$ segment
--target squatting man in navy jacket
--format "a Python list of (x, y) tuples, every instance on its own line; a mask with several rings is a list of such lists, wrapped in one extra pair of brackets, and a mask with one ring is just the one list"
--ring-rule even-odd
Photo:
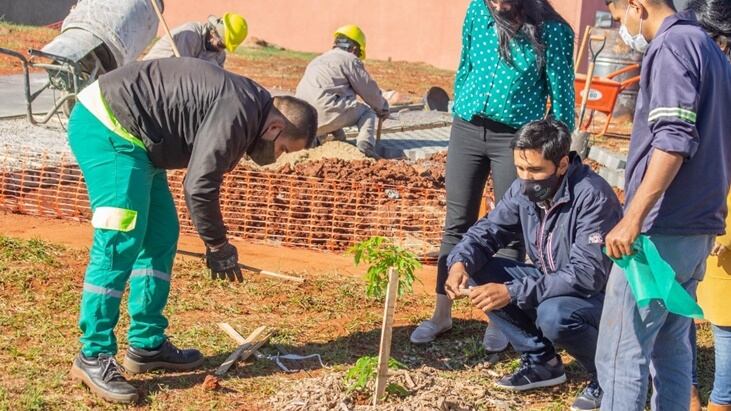
[[(468, 293), (473, 305), (487, 313), (489, 320), (505, 333), (514, 349), (521, 354), (522, 365), (514, 374), (503, 377), (497, 384), (501, 388), (520, 391), (560, 384), (566, 380), (563, 366), (554, 346), (565, 348), (591, 374), (591, 382), (576, 400), (573, 409), (596, 409), (601, 401), (602, 392), (597, 382), (594, 361), (605, 286), (612, 263), (602, 251), (604, 235), (621, 219), (622, 211), (619, 201), (609, 185), (580, 160), (576, 153), (569, 153), (570, 135), (565, 125), (552, 119), (529, 123), (517, 132), (512, 145), (518, 177), (495, 209), (473, 226), (448, 256), (449, 276), (446, 286), (447, 295), (453, 299)], [(492, 256), (521, 233), (524, 238), (528, 255), (532, 265)]]

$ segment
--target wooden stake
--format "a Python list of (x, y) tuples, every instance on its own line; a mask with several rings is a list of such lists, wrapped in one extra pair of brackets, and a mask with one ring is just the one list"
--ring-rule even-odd
[(157, 3), (157, 0), (151, 0), (152, 5), (164, 30), (169, 38), (173, 52), (176, 57), (181, 57), (180, 53), (175, 43), (174, 39), (168, 26)]
[[(270, 271), (263, 270), (250, 266), (238, 263), (239, 267), (243, 270), (253, 272), (262, 276), (273, 279), (295, 282), (300, 284), (306, 282), (305, 278), (292, 276)], [(205, 258), (205, 254), (182, 250), (178, 250), (177, 253), (181, 255), (201, 258)]]
[(397, 294), (399, 282), (399, 276), (398, 272), (395, 268), (391, 267), (388, 272), (389, 276), (389, 280), (384, 310), (384, 315), (381, 335), (378, 365), (378, 371), (376, 381), (376, 388), (373, 400), (373, 404), (375, 407), (384, 395), (388, 377), (388, 365), (390, 357), (394, 316), (397, 298)]
[(227, 358), (218, 368), (215, 373), (216, 376), (222, 376), (239, 360), (245, 360), (261, 347), (267, 343), (274, 333), (274, 330), (264, 326), (258, 328), (245, 339), (227, 323), (219, 323), (218, 325), (223, 331), (240, 344), (238, 348), (231, 354)]
[(376, 145), (380, 142), (382, 133), (383, 119), (384, 118), (379, 117), (378, 119), (376, 137)]
[[(224, 331), (228, 335), (239, 345), (245, 344), (249, 341), (238, 333), (234, 328), (227, 323), (219, 323), (218, 325), (220, 329)], [(262, 326), (258, 328), (252, 334), (256, 333), (261, 333), (267, 326)]]

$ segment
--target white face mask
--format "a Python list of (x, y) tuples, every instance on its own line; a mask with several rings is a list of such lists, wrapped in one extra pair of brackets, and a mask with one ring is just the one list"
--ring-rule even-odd
[[(642, 27), (644, 20), (641, 19), (639, 32), (636, 36), (631, 35), (625, 23), (623, 22), (619, 30), (619, 34), (622, 39), (628, 46), (637, 51), (641, 53), (645, 52), (649, 46), (649, 44), (646, 39), (642, 34)], [(624, 20), (626, 21), (629, 10), (629, 6), (626, 11), (625, 18)]]

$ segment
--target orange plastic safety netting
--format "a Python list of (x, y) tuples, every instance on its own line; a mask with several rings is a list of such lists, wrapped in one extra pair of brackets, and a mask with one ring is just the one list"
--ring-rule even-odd
[[(256, 170), (241, 166), (226, 176), (221, 192), (221, 206), (229, 235), (268, 244), (333, 251), (342, 251), (359, 241), (376, 235), (390, 238), (426, 260), (437, 250), (443, 227), (445, 204), (445, 191), (437, 184), (412, 181), (421, 176), (400, 162), (382, 162), (378, 164), (361, 161), (351, 163), (340, 160), (330, 160), (274, 171)], [(20, 147), (0, 147), (0, 210), (39, 216), (87, 221), (91, 216), (84, 178), (70, 153), (47, 152), (39, 153)], [(183, 232), (195, 233), (185, 206), (182, 184), (185, 171), (173, 171), (168, 174), (170, 187), (175, 199)], [(395, 181), (399, 184), (388, 184), (383, 182)]]

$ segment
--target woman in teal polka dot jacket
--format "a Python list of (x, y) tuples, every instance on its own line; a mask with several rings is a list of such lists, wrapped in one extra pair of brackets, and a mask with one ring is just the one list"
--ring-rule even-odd
[[(496, 202), (500, 199), (516, 177), (510, 143), (517, 129), (530, 122), (544, 117), (549, 96), (551, 103), (551, 115), (574, 130), (573, 48), (574, 36), (571, 28), (546, 0), (473, 0), (467, 12), (463, 28), (463, 44), (459, 68), (455, 80), (454, 120), (449, 144), (446, 175), (447, 213), (439, 259), (436, 308), (432, 318), (421, 323), (411, 335), (412, 343), (428, 343), (451, 328), (451, 301), (446, 295), (444, 285), (448, 276), (446, 256), (478, 218), (481, 197), (488, 175), (492, 173)], [(489, 326), (483, 342), (487, 351), (500, 351), (507, 347), (507, 338), (493, 326)], [(497, 253), (504, 257), (518, 259), (524, 254), (519, 239), (514, 245)]]

